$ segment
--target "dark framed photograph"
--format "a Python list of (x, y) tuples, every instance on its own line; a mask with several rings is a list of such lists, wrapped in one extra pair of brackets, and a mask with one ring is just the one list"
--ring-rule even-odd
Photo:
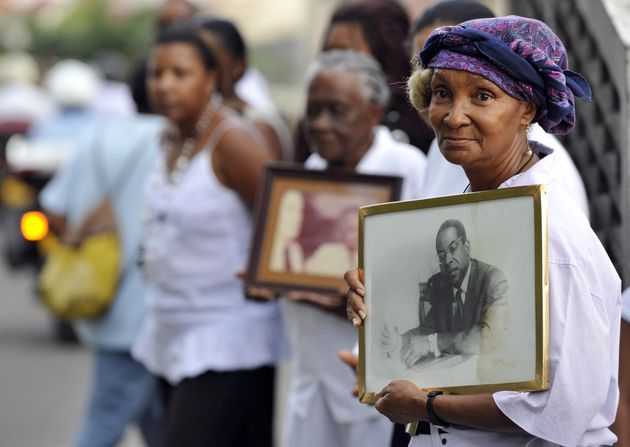
[(368, 316), (359, 333), (359, 382), (361, 401), (374, 403), (376, 394), (392, 380), (407, 379), (426, 390), (439, 389), (446, 393), (471, 394), (503, 390), (532, 391), (547, 389), (549, 385), (548, 342), (547, 203), (545, 186), (535, 185), (460, 195), (363, 207), (360, 211), (360, 267), (364, 269)]
[(395, 176), (366, 175), (344, 170), (310, 170), (290, 165), (272, 165), (266, 168), (257, 203), (253, 238), (247, 280), (248, 285), (266, 287), (278, 291), (303, 290), (335, 293), (344, 288), (343, 274), (349, 269), (358, 266), (358, 238), (359, 210), (361, 206), (398, 200), (400, 196), (402, 178)]

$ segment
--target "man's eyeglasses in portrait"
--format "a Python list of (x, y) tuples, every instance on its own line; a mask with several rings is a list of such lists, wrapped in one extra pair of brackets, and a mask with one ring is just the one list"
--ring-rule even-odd
[(461, 236), (451, 242), (446, 249), (437, 252), (438, 261), (442, 264), (446, 263), (447, 252), (454, 256), (456, 251), (465, 241)]

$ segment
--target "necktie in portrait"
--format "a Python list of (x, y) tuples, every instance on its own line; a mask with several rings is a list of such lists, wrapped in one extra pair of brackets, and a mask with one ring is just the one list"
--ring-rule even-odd
[(453, 305), (453, 329), (456, 331), (460, 331), (463, 326), (463, 309), (462, 294), (462, 290), (458, 289), (455, 295)]

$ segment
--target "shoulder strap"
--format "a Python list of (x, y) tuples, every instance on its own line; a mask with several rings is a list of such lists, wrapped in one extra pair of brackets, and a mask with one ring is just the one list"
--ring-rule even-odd
[(227, 117), (216, 126), (213, 130), (208, 139), (206, 144), (206, 148), (211, 152), (214, 148), (225, 134), (225, 133), (233, 128), (239, 127), (239, 120), (234, 117)]

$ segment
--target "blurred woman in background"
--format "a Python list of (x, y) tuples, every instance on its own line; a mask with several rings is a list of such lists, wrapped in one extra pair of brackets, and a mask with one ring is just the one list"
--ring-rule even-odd
[[(408, 76), (410, 64), (405, 44), (409, 27), (409, 20), (404, 9), (394, 0), (368, 0), (361, 2), (351, 3), (340, 6), (333, 14), (323, 40), (323, 51), (334, 49), (344, 49), (357, 51), (369, 55), (378, 61), (387, 78), (391, 99), (384, 113), (382, 124), (389, 128), (395, 139), (412, 145), (426, 153), (433, 138), (433, 131), (419, 116), (417, 112), (410, 106), (405, 93), (405, 80)], [(305, 139), (301, 125), (297, 130), (295, 141), (296, 161), (304, 161), (309, 155), (308, 144)]]
[(409, 27), (409, 20), (404, 10), (398, 2), (389, 0), (370, 0), (341, 6), (333, 14), (324, 37), (323, 49), (351, 49), (368, 54), (378, 61), (386, 75), (391, 94), (391, 99), (382, 123), (391, 130), (396, 138), (417, 147), (426, 153), (433, 138), (433, 130), (419, 118), (417, 113), (410, 105), (406, 96), (405, 80), (409, 72), (409, 59), (405, 44)]
[(291, 160), (293, 155), (292, 140), (291, 135), (281, 116), (275, 110), (264, 109), (251, 104), (237, 92), (236, 85), (243, 77), (247, 69), (247, 47), (243, 37), (234, 23), (228, 20), (212, 17), (198, 18), (201, 28), (211, 33), (215, 38), (217, 46), (217, 55), (220, 60), (221, 69), (220, 84), (220, 92), (223, 104), (235, 110), (242, 116), (253, 123), (263, 135), (271, 148), (275, 157), (280, 160)]
[[(390, 94), (386, 78), (377, 61), (362, 53), (346, 50), (333, 50), (320, 53), (307, 71), (305, 82), (307, 90), (304, 124), (304, 132), (312, 153), (305, 163), (306, 169), (323, 170), (345, 169), (364, 174), (395, 175), (402, 178), (401, 199), (412, 199), (420, 196), (426, 162), (424, 154), (411, 145), (396, 140), (385, 126), (380, 125)], [(284, 445), (294, 447), (382, 447), (387, 445), (392, 433), (392, 425), (371, 407), (360, 404), (349, 392), (355, 380), (354, 374), (339, 360), (338, 353), (343, 350), (350, 350), (356, 342), (356, 330), (348, 324), (342, 316), (345, 300), (337, 294), (322, 294), (295, 290), (288, 293), (282, 304), (292, 349), (292, 378), (285, 429)], [(339, 272), (356, 263), (356, 242), (358, 238), (357, 208), (349, 209), (340, 208), (336, 226), (327, 231), (342, 231), (343, 235), (323, 234), (324, 240), (304, 263), (304, 269), (332, 274), (329, 270)]]
[(149, 288), (149, 315), (132, 352), (148, 369), (168, 382), (166, 446), (271, 446), (275, 364), (283, 355), (284, 341), (281, 317), (276, 303), (258, 303), (246, 300), (240, 282), (234, 274), (245, 266), (251, 230), (251, 208), (263, 167), (273, 157), (262, 136), (234, 113), (213, 99), (219, 88), (221, 70), (218, 57), (195, 23), (188, 22), (175, 25), (160, 33), (151, 53), (148, 76), (148, 92), (156, 110), (172, 123), (163, 140), (164, 153), (147, 185), (147, 205), (144, 252), (144, 262)]

